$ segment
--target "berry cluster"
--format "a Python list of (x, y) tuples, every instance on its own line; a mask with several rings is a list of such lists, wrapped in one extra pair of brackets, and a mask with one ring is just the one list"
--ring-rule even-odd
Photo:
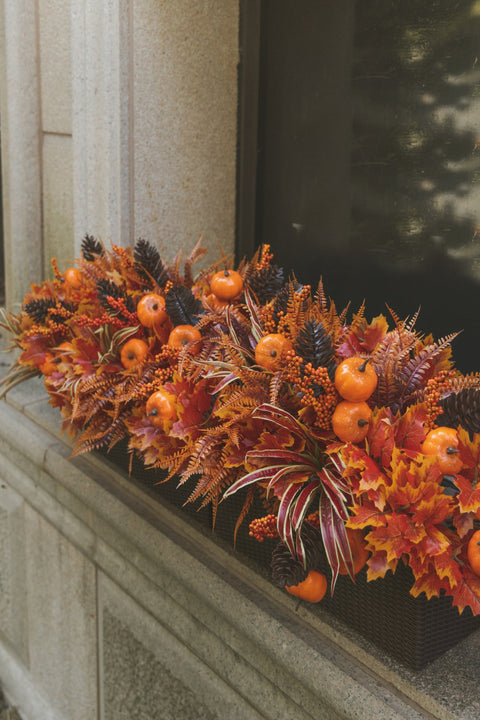
[(321, 429), (329, 429), (331, 425), (331, 418), (338, 401), (338, 394), (333, 383), (330, 378), (327, 367), (314, 368), (311, 363), (304, 364), (303, 359), (292, 350), (286, 352), (286, 379), (294, 386), (301, 405), (312, 408), (315, 414), (314, 424)]
[(438, 416), (443, 413), (443, 409), (439, 402), (443, 397), (451, 392), (450, 382), (457, 375), (455, 370), (452, 369), (448, 370), (442, 370), (435, 376), (429, 379), (426, 386), (425, 395), (425, 402), (427, 410), (427, 419), (425, 423), (425, 429), (428, 431), (434, 427)]
[(271, 539), (278, 537), (277, 522), (277, 517), (273, 514), (269, 514), (263, 517), (252, 520), (249, 526), (249, 536), (255, 538), (258, 542), (263, 542), (266, 538)]

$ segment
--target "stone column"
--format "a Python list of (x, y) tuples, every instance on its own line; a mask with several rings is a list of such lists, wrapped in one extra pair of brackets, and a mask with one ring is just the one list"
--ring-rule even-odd
[(31, 282), (40, 282), (43, 270), (41, 176), (41, 134), (38, 47), (38, 29), (37, 6), (29, 0), (3, 0), (0, 5), (1, 39), (1, 81), (3, 85), (1, 96), (1, 124), (5, 267), (6, 283), (6, 305), (12, 309), (17, 308)]

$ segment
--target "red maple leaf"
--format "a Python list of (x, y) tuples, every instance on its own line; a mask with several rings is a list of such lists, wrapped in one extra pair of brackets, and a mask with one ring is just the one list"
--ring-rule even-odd
[(395, 441), (394, 426), (394, 416), (389, 408), (381, 408), (373, 411), (367, 438), (369, 452), (372, 457), (379, 462), (382, 467), (387, 468), (390, 466), (391, 457)]
[(419, 405), (412, 405), (401, 415), (397, 418), (394, 424), (394, 434), (395, 444), (397, 447), (416, 452), (421, 452), (421, 444), (425, 438), (426, 434), (425, 429), (425, 423), (427, 419), (427, 414), (426, 405), (423, 404)]

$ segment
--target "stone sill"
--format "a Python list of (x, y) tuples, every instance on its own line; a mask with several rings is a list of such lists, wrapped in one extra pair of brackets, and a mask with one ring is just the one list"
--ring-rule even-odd
[[(388, 720), (434, 718), (441, 720), (477, 720), (480, 715), (477, 674), (480, 640), (478, 631), (419, 673), (405, 669), (318, 608), (313, 613), (245, 564), (229, 549), (151, 495), (102, 456), (94, 454), (71, 459), (70, 445), (61, 435), (59, 414), (48, 403), (40, 379), (16, 387), (0, 405), (0, 465), (17, 493), (156, 622), (162, 624), (199, 660), (203, 675), (196, 670), (183, 679), (213, 711), (230, 720), (255, 718), (290, 719), (314, 718), (370, 720), (373, 716)], [(29, 699), (18, 697), (22, 690), (7, 662), (17, 663), (6, 642), (0, 657), (0, 680), (10, 700), (19, 706), (28, 720)], [(39, 713), (35, 719), (60, 716)]]

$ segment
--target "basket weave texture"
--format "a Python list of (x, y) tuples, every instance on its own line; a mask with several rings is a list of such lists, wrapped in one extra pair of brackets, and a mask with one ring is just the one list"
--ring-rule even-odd
[[(342, 576), (338, 578), (333, 597), (328, 592), (321, 604), (329, 613), (394, 658), (413, 670), (419, 670), (433, 661), (480, 627), (480, 616), (474, 616), (468, 607), (461, 615), (451, 603), (451, 599), (445, 596), (428, 600), (423, 594), (416, 599), (408, 592), (414, 581), (410, 568), (399, 563), (395, 574), (389, 573), (385, 578), (367, 582), (365, 568), (356, 576), (355, 583), (348, 577)], [(206, 527), (213, 528), (212, 513), (208, 507), (199, 511), (187, 502), (191, 489), (185, 486), (178, 487), (174, 479), (164, 484), (153, 485), (162, 477), (134, 461), (133, 476), (141, 484), (153, 490), (158, 497), (177, 508), (181, 508), (193, 519)], [(234, 547), (239, 556), (245, 556), (263, 571), (270, 568), (271, 553), (277, 541), (268, 540), (260, 543), (248, 536), (248, 517), (239, 529)], [(220, 504), (215, 522), (214, 534), (233, 547), (234, 528), (242, 505), (241, 499), (235, 496)], [(125, 468), (125, 450), (119, 447), (109, 454), (108, 458), (121, 467)], [(259, 503), (251, 509), (251, 517), (261, 516), (265, 511)], [(329, 577), (330, 571), (325, 567), (321, 568)]]

